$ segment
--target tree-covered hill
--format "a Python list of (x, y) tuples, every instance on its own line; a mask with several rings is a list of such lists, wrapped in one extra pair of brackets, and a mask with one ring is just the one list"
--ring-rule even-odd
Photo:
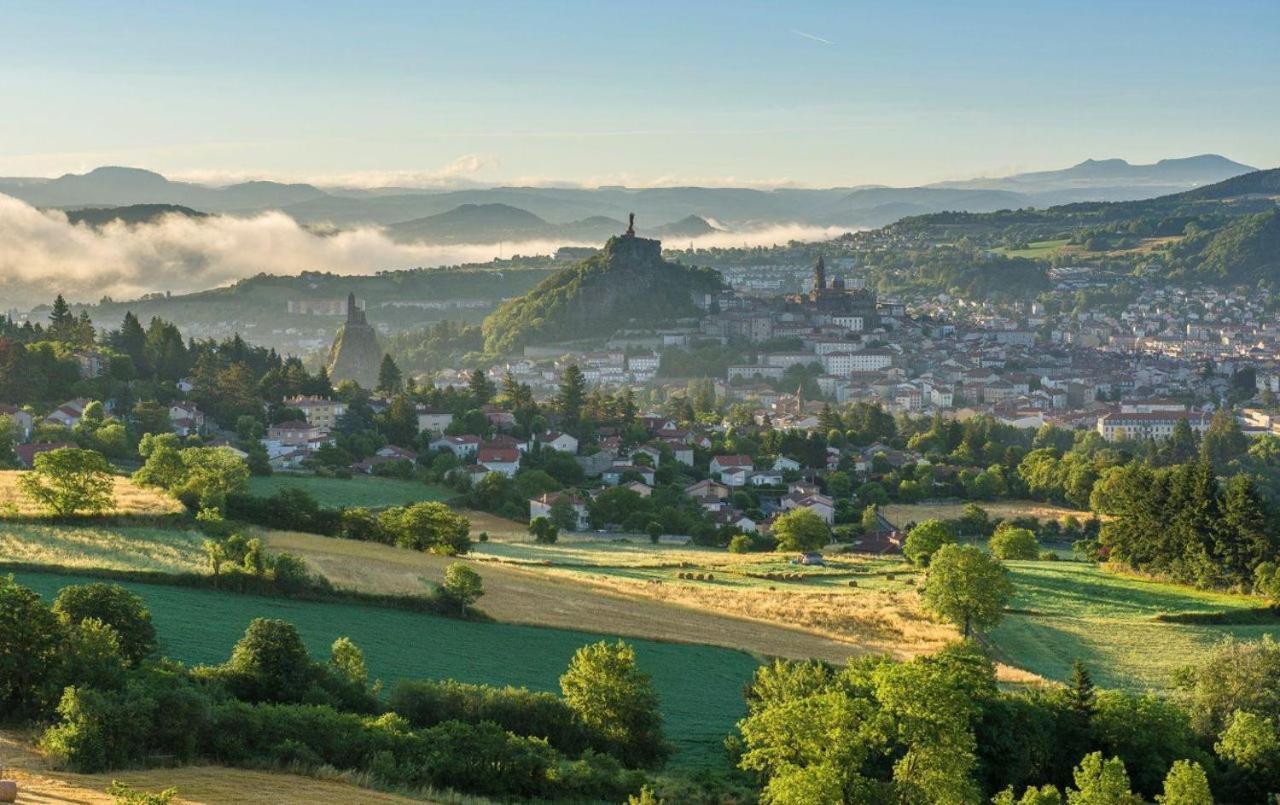
[(656, 324), (698, 313), (693, 296), (715, 291), (722, 287), (722, 278), (714, 270), (693, 268), (662, 260), (660, 241), (627, 236), (610, 238), (601, 252), (545, 279), (529, 293), (503, 305), (483, 322), (486, 350), (491, 353), (506, 353), (529, 344), (607, 335), (631, 323)]
[(1173, 278), (1187, 277), (1206, 282), (1232, 285), (1256, 283), (1263, 280), (1274, 281), (1280, 278), (1280, 207), (1269, 211), (1241, 217), (1215, 230), (1194, 232), (1171, 249), (1170, 274)]

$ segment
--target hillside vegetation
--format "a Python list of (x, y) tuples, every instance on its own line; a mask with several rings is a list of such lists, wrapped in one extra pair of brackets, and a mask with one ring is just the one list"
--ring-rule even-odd
[(693, 294), (713, 292), (723, 285), (719, 274), (709, 269), (696, 269), (662, 260), (659, 241), (632, 237), (612, 237), (601, 252), (547, 278), (526, 295), (506, 303), (484, 321), (485, 349), (491, 353), (506, 353), (529, 344), (608, 335), (628, 324), (654, 325), (698, 313), (693, 301)]

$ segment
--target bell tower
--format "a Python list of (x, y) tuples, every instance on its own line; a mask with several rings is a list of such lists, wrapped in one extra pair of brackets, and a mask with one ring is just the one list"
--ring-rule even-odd
[(819, 292), (827, 288), (825, 264), (824, 258), (820, 255), (814, 268), (813, 277), (813, 291)]

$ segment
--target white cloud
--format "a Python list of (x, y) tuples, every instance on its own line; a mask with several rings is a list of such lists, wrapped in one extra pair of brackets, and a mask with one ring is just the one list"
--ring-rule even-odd
[[(23, 202), (0, 194), (0, 309), (29, 307), (63, 292), (72, 301), (93, 302), (105, 294), (123, 300), (154, 292), (182, 293), (222, 286), (258, 273), (292, 275), (311, 270), (356, 275), (388, 270), (487, 262), (502, 254), (549, 254), (562, 245), (593, 245), (558, 241), (446, 245), (395, 243), (376, 227), (363, 227), (321, 236), (305, 229), (283, 213), (270, 212), (250, 217), (213, 216), (196, 219), (174, 214), (141, 226), (113, 223), (99, 229), (69, 223), (64, 212), (38, 210)], [(775, 225), (743, 232), (720, 232), (693, 239), (694, 248), (780, 244), (792, 240), (818, 240), (836, 236), (843, 230), (797, 225)], [(688, 240), (669, 243), (672, 248), (687, 248)]]

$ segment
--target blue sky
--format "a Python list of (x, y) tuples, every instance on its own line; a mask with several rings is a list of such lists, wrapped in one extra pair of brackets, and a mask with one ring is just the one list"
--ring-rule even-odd
[(1261, 167), (1280, 166), (1280, 1), (1200, 2), (991, 2), (584, 2), (150, 3), (0, 2), (0, 175), (55, 175), (105, 164), (135, 165), (193, 178), (263, 176), (372, 183), (482, 182), (690, 183), (907, 184), (1065, 166), (1090, 157), (1121, 157), (1137, 162), (1213, 151)]

